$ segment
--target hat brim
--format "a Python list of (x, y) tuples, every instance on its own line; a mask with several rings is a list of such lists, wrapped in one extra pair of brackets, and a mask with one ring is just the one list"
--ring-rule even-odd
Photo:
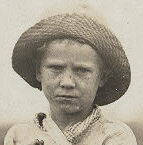
[(113, 102), (119, 99), (127, 90), (130, 84), (131, 76), (130, 66), (127, 58), (121, 44), (114, 34), (107, 28), (102, 24), (99, 23), (93, 19), (89, 17), (76, 14), (64, 14), (60, 15), (52, 16), (39, 22), (22, 34), (15, 46), (13, 51), (12, 62), (13, 69), (30, 85), (35, 88), (41, 89), (41, 84), (37, 81), (36, 76), (36, 64), (35, 59), (37, 48), (41, 47), (45, 42), (56, 39), (61, 38), (70, 38), (74, 39), (78, 41), (78, 39), (84, 40), (87, 44), (91, 45), (97, 52), (101, 57), (106, 65), (112, 71), (112, 75), (107, 81), (104, 86), (98, 89), (97, 94), (95, 98), (95, 102), (100, 106), (108, 104)]

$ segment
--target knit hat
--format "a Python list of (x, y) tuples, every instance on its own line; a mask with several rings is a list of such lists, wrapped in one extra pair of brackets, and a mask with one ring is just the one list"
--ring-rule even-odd
[(81, 39), (92, 47), (100, 56), (107, 67), (111, 70), (112, 74), (110, 78), (106, 82), (103, 87), (99, 88), (96, 95), (95, 100), (96, 104), (100, 105), (105, 105), (113, 102), (120, 98), (127, 90), (129, 86), (131, 77), (130, 66), (127, 58), (121, 44), (114, 34), (104, 25), (100, 23), (95, 19), (91, 17), (85, 15), (74, 13), (69, 14), (67, 13), (60, 14), (54, 15), (42, 20), (22, 34), (15, 46), (13, 51), (12, 62), (13, 69), (30, 85), (35, 88), (41, 89), (41, 83), (37, 81), (36, 76), (36, 66), (35, 59), (36, 53), (38, 48), (43, 46), (45, 42), (50, 41), (61, 38), (72, 39), (76, 40)]

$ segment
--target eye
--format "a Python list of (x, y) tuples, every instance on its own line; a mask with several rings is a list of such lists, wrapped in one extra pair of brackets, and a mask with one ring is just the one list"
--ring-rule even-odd
[(76, 70), (75, 71), (78, 73), (83, 73), (81, 74), (86, 73), (90, 72), (91, 71), (87, 68), (83, 67), (78, 67), (74, 69)]
[(64, 67), (60, 65), (49, 65), (46, 67), (52, 71), (56, 72), (60, 72), (60, 71), (64, 70)]

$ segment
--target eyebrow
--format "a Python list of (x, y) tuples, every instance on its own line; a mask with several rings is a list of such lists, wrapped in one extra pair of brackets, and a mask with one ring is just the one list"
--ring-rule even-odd
[(56, 64), (62, 65), (66, 64), (62, 61), (54, 59), (49, 59), (45, 61), (47, 62), (45, 63), (52, 64)]
[(94, 66), (95, 68), (95, 65), (91, 63), (77, 63), (73, 65), (76, 67), (82, 67), (92, 69)]
[[(84, 63), (79, 63), (75, 62), (77, 63), (73, 64), (74, 67), (81, 67), (91, 69), (96, 66), (95, 65), (94, 63), (88, 63), (82, 62)], [(49, 64), (50, 65), (54, 64), (59, 65), (66, 66), (66, 63), (64, 61), (53, 59), (49, 59), (45, 61), (47, 62), (45, 63), (49, 63), (47, 65)]]

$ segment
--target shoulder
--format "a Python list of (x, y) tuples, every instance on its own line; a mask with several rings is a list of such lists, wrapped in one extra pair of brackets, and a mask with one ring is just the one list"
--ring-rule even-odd
[(14, 125), (9, 129), (5, 137), (4, 141), (4, 145), (13, 145), (13, 144), (23, 140), (24, 138), (28, 138), (28, 137), (31, 133), (31, 136), (34, 132), (34, 135), (37, 131), (38, 132), (36, 125), (31, 121), (31, 122), (22, 123)]
[(36, 129), (36, 124), (35, 126), (34, 122), (30, 121), (29, 122), (21, 123), (13, 125), (13, 126), (7, 131), (15, 134), (19, 134), (21, 132), (25, 132)]
[(124, 123), (120, 121), (114, 120), (109, 120), (105, 119), (102, 123), (102, 124), (104, 128), (107, 132), (117, 132), (115, 131), (126, 133), (132, 133), (132, 131), (129, 126)]
[(48, 126), (50, 126), (48, 131), (48, 133), (50, 129), (52, 124), (49, 118), (49, 116), (47, 116), (43, 113), (37, 113), (33, 119), (34, 120), (32, 120), (28, 122), (17, 124), (11, 127), (8, 131), (5, 137), (4, 141), (4, 145), (12, 145), (16, 144), (17, 145), (22, 145), (27, 143), (25, 142), (31, 142), (36, 139), (34, 138), (40, 138), (38, 137), (42, 138), (46, 135), (47, 135), (43, 129), (43, 124), (48, 121)]
[(133, 132), (132, 131), (129, 126), (128, 127), (125, 123), (118, 121), (114, 120), (110, 120), (104, 119), (101, 123), (102, 129), (104, 133), (105, 137), (103, 145), (117, 145), (119, 144), (124, 145), (128, 144), (133, 145), (137, 145), (136, 140), (136, 139)]
[(29, 134), (32, 132), (32, 134), (38, 131), (40, 131), (40, 127), (38, 127), (42, 125), (40, 124), (43, 124), (43, 120), (46, 118), (46, 114), (42, 113), (37, 113), (33, 119), (33, 120), (27, 122), (14, 125), (8, 130), (7, 135), (15, 136), (16, 137), (21, 135), (21, 136)]

